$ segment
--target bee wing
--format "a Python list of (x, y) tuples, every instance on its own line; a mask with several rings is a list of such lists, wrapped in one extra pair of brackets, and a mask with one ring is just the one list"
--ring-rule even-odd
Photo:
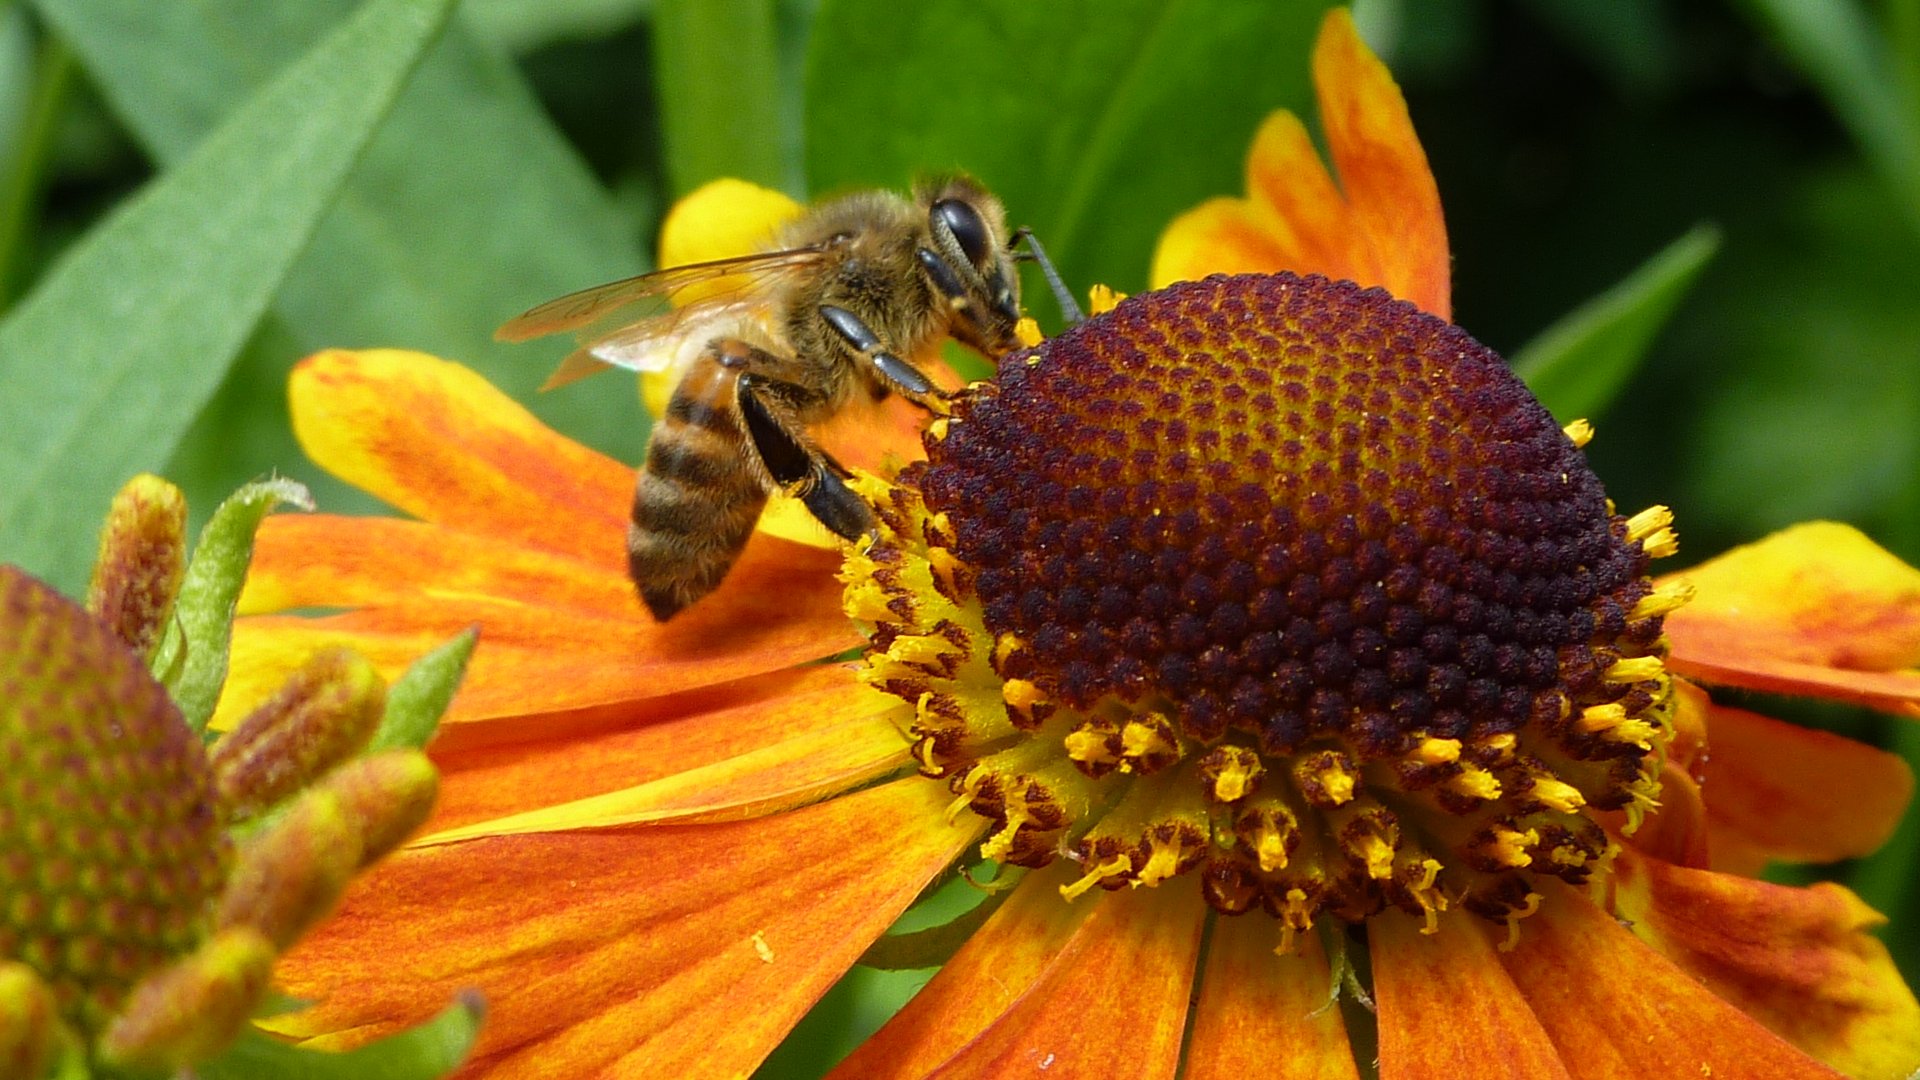
[(705, 331), (763, 316), (770, 309), (763, 294), (732, 298), (715, 297), (617, 328), (601, 336), (592, 338), (568, 355), (540, 387), (544, 392), (614, 367), (642, 373), (668, 370), (689, 339), (709, 336)]

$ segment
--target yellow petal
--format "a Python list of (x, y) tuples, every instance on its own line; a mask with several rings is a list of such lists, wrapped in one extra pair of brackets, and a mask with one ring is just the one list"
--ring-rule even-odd
[(779, 228), (803, 213), (803, 206), (785, 194), (738, 179), (721, 178), (706, 183), (677, 202), (662, 223), (659, 246), (659, 267), (669, 267), (734, 257), (762, 250), (773, 240)]
[(293, 427), (308, 456), (329, 472), (418, 518), (614, 566), (623, 565), (625, 526), (635, 476), (630, 468), (557, 434), (472, 371), (425, 354), (397, 350), (331, 351), (311, 356), (296, 367), (288, 386)]
[(1671, 668), (1700, 680), (1778, 692), (1825, 696), (1916, 716), (1920, 711), (1920, 613), (1920, 574), (1849, 526), (1818, 521), (1793, 527), (1718, 557), (1682, 575), (1696, 587), (1693, 600), (1667, 617), (1666, 630), (1672, 643)]

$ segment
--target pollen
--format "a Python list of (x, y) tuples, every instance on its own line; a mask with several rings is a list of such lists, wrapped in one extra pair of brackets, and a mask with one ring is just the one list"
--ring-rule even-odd
[(1123, 300), (1060, 336), (1004, 358), (996, 377), (963, 390), (927, 442), (928, 458), (890, 480), (856, 479), (880, 526), (845, 567), (849, 611), (874, 626), (862, 678), (902, 699), (921, 772), (951, 785), (957, 811), (988, 819), (984, 856), (1027, 867), (1070, 859), (1081, 874), (1063, 896), (1128, 887), (1194, 887), (1222, 914), (1264, 913), (1277, 921), (1282, 952), (1324, 918), (1353, 924), (1391, 907), (1420, 917), (1428, 930), (1457, 908), (1510, 928), (1539, 903), (1541, 877), (1588, 885), (1607, 864), (1620, 818), (1631, 827), (1658, 802), (1661, 753), (1674, 732), (1662, 620), (1691, 596), (1684, 583), (1651, 584), (1647, 565), (1677, 548), (1670, 510), (1618, 514), (1582, 455), (1593, 426), (1557, 424), (1497, 356), (1454, 327), (1372, 288), (1285, 275), (1210, 278)]

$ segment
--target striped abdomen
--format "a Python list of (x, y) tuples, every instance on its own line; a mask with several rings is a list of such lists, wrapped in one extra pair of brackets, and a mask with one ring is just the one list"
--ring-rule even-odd
[(643, 600), (656, 618), (664, 621), (713, 590), (725, 576), (752, 533), (769, 493), (756, 467), (737, 403), (739, 369), (723, 364), (711, 350), (700, 357), (678, 384), (666, 411), (654, 429), (635, 492), (628, 536), (629, 570)]

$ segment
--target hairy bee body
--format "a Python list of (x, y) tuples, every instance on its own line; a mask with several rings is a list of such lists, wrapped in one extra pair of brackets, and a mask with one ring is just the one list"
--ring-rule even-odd
[(917, 188), (913, 200), (885, 191), (860, 192), (816, 205), (781, 231), (769, 251), (745, 258), (664, 270), (554, 300), (503, 326), (501, 336), (514, 339), (583, 326), (634, 300), (671, 296), (691, 285), (733, 282), (732, 287), (591, 338), (557, 372), (550, 386), (607, 365), (654, 371), (667, 366), (659, 357), (681, 344), (699, 342), (653, 432), (635, 492), (628, 538), (629, 569), (642, 599), (659, 620), (669, 618), (716, 588), (738, 557), (772, 491), (798, 497), (822, 524), (848, 540), (872, 530), (872, 513), (844, 483), (847, 471), (816, 445), (809, 432), (861, 396), (877, 400), (895, 392), (933, 412), (944, 412), (945, 393), (914, 365), (914, 357), (947, 336), (993, 357), (1013, 347), (1018, 312), (1018, 283), (1002, 208), (993, 196), (967, 178)]

